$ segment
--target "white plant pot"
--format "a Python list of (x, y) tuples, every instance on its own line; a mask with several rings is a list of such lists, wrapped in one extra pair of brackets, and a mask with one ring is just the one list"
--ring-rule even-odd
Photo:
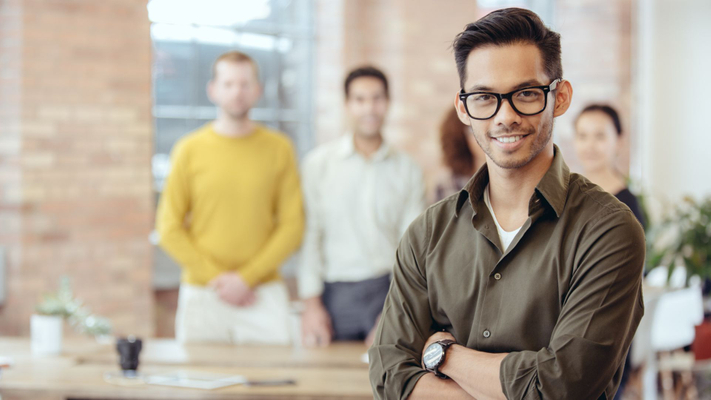
[(33, 355), (57, 355), (61, 353), (62, 349), (63, 325), (63, 318), (60, 316), (55, 316), (37, 315), (35, 314), (31, 316), (31, 349)]

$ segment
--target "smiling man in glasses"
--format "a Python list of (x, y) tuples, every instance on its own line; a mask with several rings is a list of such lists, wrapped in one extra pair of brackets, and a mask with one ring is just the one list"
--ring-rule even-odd
[(570, 173), (558, 148), (552, 143), (553, 120), (567, 111), (573, 94), (570, 83), (562, 79), (560, 35), (548, 29), (534, 12), (513, 8), (494, 12), (467, 26), (456, 38), (453, 46), (462, 90), (456, 95), (455, 108), (486, 154), (487, 162), (460, 192), (432, 206), (411, 225), (399, 245), (392, 283), (373, 345), (369, 351), (371, 381), (376, 398), (577, 399), (612, 399), (618, 389), (626, 353), (643, 313), (641, 282), (645, 248), (643, 232), (630, 209), (580, 175)]

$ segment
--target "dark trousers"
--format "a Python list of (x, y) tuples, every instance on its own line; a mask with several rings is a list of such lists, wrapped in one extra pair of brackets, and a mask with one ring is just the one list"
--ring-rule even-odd
[(364, 340), (375, 324), (382, 310), (390, 285), (390, 274), (381, 277), (357, 282), (339, 282), (325, 283), (322, 301), (331, 318), (334, 334), (334, 340)]

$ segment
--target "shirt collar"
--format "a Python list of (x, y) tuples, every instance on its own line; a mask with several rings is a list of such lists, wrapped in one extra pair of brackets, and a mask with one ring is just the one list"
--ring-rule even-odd
[[(563, 211), (567, 197), (570, 172), (563, 158), (557, 145), (554, 145), (554, 153), (553, 162), (546, 173), (537, 185), (533, 196), (529, 204), (529, 210), (531, 210), (538, 197), (541, 197), (559, 217)], [(481, 199), (485, 189), (489, 182), (488, 167), (485, 163), (470, 180), (460, 192), (458, 198), (455, 210), (455, 216), (458, 216), (459, 212), (468, 198), (475, 214), (477, 213), (477, 205)]]
[[(348, 133), (341, 138), (341, 142), (337, 150), (338, 154), (344, 159), (354, 155), (360, 154), (356, 150), (354, 144), (354, 139), (352, 133)], [(381, 145), (378, 150), (368, 159), (374, 161), (380, 161), (385, 159), (391, 154), (392, 150), (391, 146), (383, 139)]]

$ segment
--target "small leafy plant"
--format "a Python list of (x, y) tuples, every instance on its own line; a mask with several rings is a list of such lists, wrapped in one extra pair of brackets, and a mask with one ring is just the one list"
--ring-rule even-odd
[(711, 196), (698, 202), (687, 196), (660, 223), (650, 230), (648, 237), (648, 270), (663, 265), (668, 266), (668, 277), (670, 278), (675, 267), (682, 265), (687, 268), (686, 285), (692, 276), (698, 276), (702, 282), (711, 278)]
[(78, 332), (93, 336), (105, 336), (111, 334), (112, 330), (111, 324), (109, 320), (103, 317), (92, 314), (88, 308), (84, 306), (82, 301), (75, 298), (68, 277), (64, 276), (61, 280), (59, 290), (55, 293), (45, 294), (42, 301), (36, 307), (36, 312), (41, 315), (54, 316), (58, 316), (68, 321), (73, 328)]

